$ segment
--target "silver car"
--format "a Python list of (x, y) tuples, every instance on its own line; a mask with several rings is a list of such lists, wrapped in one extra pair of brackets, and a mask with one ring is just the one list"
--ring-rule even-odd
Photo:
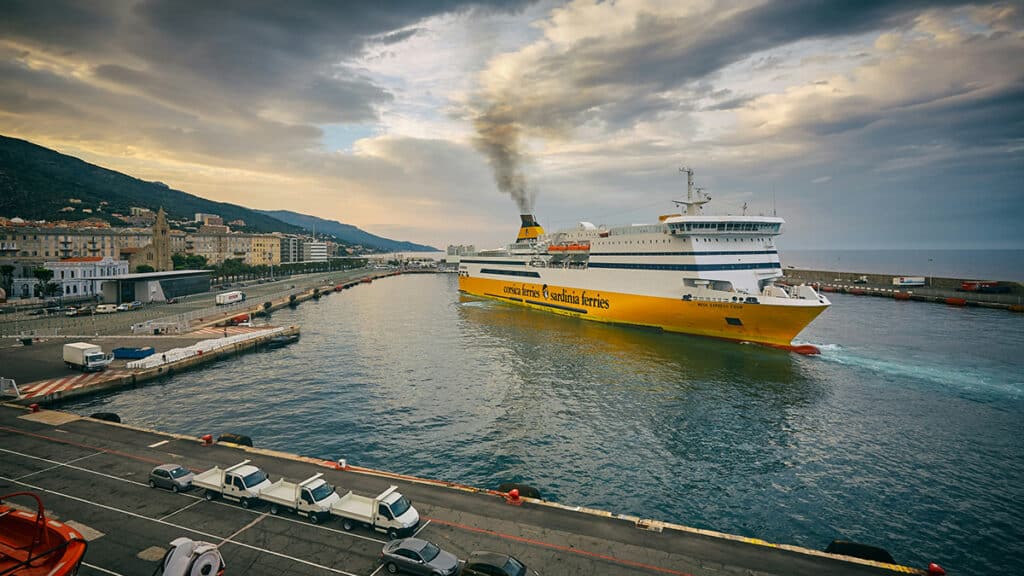
[(395, 574), (402, 572), (430, 576), (451, 576), (457, 572), (459, 565), (458, 558), (452, 554), (441, 549), (429, 541), (415, 538), (407, 538), (390, 541), (384, 546), (381, 556), (381, 561), (388, 573)]
[(151, 488), (161, 487), (176, 492), (188, 490), (192, 487), (192, 482), (194, 475), (191, 471), (177, 464), (164, 464), (156, 467), (151, 471), (149, 478), (149, 484)]

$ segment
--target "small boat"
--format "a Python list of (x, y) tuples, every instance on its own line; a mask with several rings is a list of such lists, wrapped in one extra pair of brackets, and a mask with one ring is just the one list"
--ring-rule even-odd
[(292, 334), (288, 335), (280, 335), (271, 337), (265, 345), (269, 348), (278, 348), (286, 346), (298, 341), (300, 337), (299, 334)]
[(25, 496), (35, 499), (37, 506), (35, 513), (0, 504), (0, 575), (15, 574), (22, 576), (62, 576), (76, 574), (82, 562), (88, 544), (82, 535), (72, 528), (60, 522), (47, 518), (41, 499), (34, 493), (18, 492), (0, 496), (0, 503), (16, 496)]

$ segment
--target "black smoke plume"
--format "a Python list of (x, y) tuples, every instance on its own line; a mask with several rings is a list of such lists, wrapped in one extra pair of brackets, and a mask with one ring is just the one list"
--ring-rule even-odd
[(473, 121), (477, 134), (474, 143), (475, 147), (485, 155), (492, 169), (497, 186), (502, 191), (509, 194), (516, 202), (521, 214), (532, 214), (535, 194), (528, 186), (521, 166), (525, 159), (521, 149), (521, 125), (517, 122), (511, 106), (504, 104), (494, 104), (475, 117)]

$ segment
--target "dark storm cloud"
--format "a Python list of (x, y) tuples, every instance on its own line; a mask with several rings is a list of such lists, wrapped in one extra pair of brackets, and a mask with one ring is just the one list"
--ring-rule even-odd
[[(210, 147), (199, 140), (212, 132), (236, 130), (239, 137), (251, 137), (269, 124), (305, 124), (374, 122), (378, 106), (393, 99), (390, 93), (349, 64), (369, 44), (395, 43), (414, 35), (416, 22), (444, 12), (491, 9), (489, 2), (309, 2), (198, 1), (154, 0), (138, 2), (6, 2), (0, 20), (0, 44), (7, 43), (23, 51), (21, 59), (54, 62), (74, 70), (91, 69), (93, 77), (68, 74), (65, 99), (72, 104), (79, 93), (94, 91), (97, 81), (111, 91), (111, 102), (126, 93), (222, 126), (152, 126), (152, 135), (192, 134), (197, 146)], [(312, 145), (321, 133), (311, 126), (286, 131), (310, 135)], [(518, 4), (493, 3), (505, 10)]]
[[(478, 98), (472, 119), (477, 132), (476, 144), (493, 168), (497, 187), (514, 198), (522, 211), (533, 203), (522, 165), (525, 155), (521, 145), (525, 134), (541, 135), (568, 131), (573, 127), (595, 120), (610, 130), (630, 127), (642, 120), (650, 120), (665, 112), (693, 109), (678, 93), (668, 97), (661, 95), (705, 78), (727, 66), (761, 51), (807, 39), (850, 35), (870, 30), (906, 25), (926, 7), (931, 8), (941, 3), (922, 0), (827, 2), (815, 0), (785, 0), (742, 10), (723, 18), (716, 17), (720, 6), (703, 15), (672, 16), (639, 11), (628, 30), (616, 36), (583, 37), (564, 50), (549, 52), (521, 70), (521, 74), (495, 93), (482, 93)], [(847, 118), (830, 126), (823, 124), (821, 130), (845, 130), (870, 121), (867, 117), (856, 120)], [(743, 101), (722, 104), (737, 108)]]
[(92, 53), (102, 51), (120, 22), (120, 11), (116, 3), (84, 2), (72, 0), (58, 0), (43, 2), (31, 0), (6, 0), (0, 10), (0, 38), (30, 39), (34, 43), (55, 47), (66, 52), (83, 52)]
[[(542, 93), (531, 99), (527, 95), (521, 121), (544, 126), (552, 122), (565, 123), (565, 114), (586, 113), (596, 105), (586, 97), (596, 88), (630, 87), (630, 94), (674, 89), (708, 76), (755, 53), (803, 40), (845, 36), (909, 25), (923, 10), (959, 2), (905, 1), (874, 1), (822, 2), (818, 0), (772, 2), (739, 12), (730, 17), (715, 21), (711, 15), (673, 17), (643, 13), (637, 15), (631, 30), (618, 38), (589, 38), (581, 40), (567, 50), (545, 57), (521, 82), (524, 91), (531, 90), (531, 79), (539, 84), (546, 79), (564, 77), (571, 90), (583, 94), (570, 99), (559, 93), (560, 104)], [(641, 105), (634, 115), (620, 114), (621, 120), (627, 122), (652, 111), (648, 105)]]

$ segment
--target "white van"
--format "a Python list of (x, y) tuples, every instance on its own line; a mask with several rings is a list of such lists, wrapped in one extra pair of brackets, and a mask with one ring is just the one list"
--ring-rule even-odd
[(111, 304), (101, 304), (96, 306), (95, 311), (97, 313), (103, 313), (101, 314), (110, 313), (114, 313), (118, 311), (117, 305)]

